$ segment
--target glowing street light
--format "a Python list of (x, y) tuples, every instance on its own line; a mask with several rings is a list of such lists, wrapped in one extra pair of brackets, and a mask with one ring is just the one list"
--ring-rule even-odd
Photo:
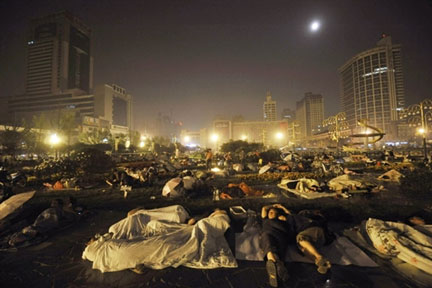
[(140, 140), (142, 141), (144, 141), (148, 138), (144, 135), (141, 135)]
[(246, 136), (248, 135), (242, 135), (241, 138), (242, 141), (246, 141), (248, 137)]
[(144, 148), (145, 146), (145, 142), (144, 141), (140, 141), (139, 146), (140, 148)]
[(55, 159), (59, 158), (57, 156), (57, 149), (56, 147), (61, 141), (60, 137), (55, 133), (54, 133), (52, 134), (51, 134), (49, 138), (49, 142), (52, 147), (53, 148), (54, 148)]
[(219, 135), (215, 133), (213, 133), (210, 138), (213, 143), (214, 141), (215, 145), (215, 150), (218, 151), (218, 145)]
[(125, 142), (125, 148), (128, 149), (129, 149), (130, 145), (131, 144), (129, 139), (128, 138)]
[(415, 126), (420, 125), (421, 127), (416, 131), (421, 135), (423, 139), (424, 158), (425, 162), (429, 160), (427, 148), (427, 142), (426, 138), (428, 133), (428, 123), (432, 118), (432, 99), (426, 99), (418, 104), (414, 104), (402, 110), (401, 114), (401, 118), (406, 118), (410, 126), (412, 125)]
[(59, 144), (61, 140), (59, 136), (55, 133), (51, 135), (49, 139), (49, 143), (53, 146), (55, 146)]
[(191, 139), (190, 136), (185, 136), (184, 138), (184, 142), (187, 143), (189, 143)]
[(217, 142), (219, 138), (219, 135), (215, 133), (211, 135), (211, 139), (213, 142)]
[(275, 138), (279, 140), (282, 140), (284, 138), (284, 134), (282, 132), (278, 132), (275, 134)]

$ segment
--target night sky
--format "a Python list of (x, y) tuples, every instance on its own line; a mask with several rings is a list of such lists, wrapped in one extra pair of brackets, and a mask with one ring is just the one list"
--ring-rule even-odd
[[(26, 38), (30, 19), (67, 9), (93, 29), (94, 84), (113, 83), (123, 87), (134, 97), (135, 128), (140, 130), (160, 112), (172, 116), (174, 120), (183, 122), (186, 129), (197, 129), (208, 126), (216, 115), (224, 115), (229, 119), (235, 115), (243, 115), (246, 120), (259, 120), (262, 116), (262, 106), (266, 91), (270, 91), (277, 104), (279, 116), (283, 108), (295, 108), (295, 103), (302, 98), (305, 92), (321, 93), (324, 97), (326, 116), (339, 112), (339, 77), (337, 69), (355, 54), (374, 47), (383, 32), (391, 35), (394, 43), (402, 44), (406, 99), (410, 105), (432, 96), (432, 0), (360, 0), (356, 1), (346, 0), (325, 1), (217, 0), (89, 1), (35, 1), (1, 0), (0, 5), (0, 97), (24, 93)], [(321, 20), (321, 29), (314, 34), (308, 30), (313, 19)]]

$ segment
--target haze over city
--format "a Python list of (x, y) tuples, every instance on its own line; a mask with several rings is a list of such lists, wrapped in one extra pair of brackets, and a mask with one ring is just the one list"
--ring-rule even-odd
[[(0, 98), (24, 93), (26, 64), (25, 57), (29, 23), (31, 19), (63, 10), (69, 11), (91, 28), (94, 62), (94, 84), (113, 83), (125, 88), (133, 97), (134, 128), (141, 130), (160, 113), (171, 116), (173, 120), (183, 122), (186, 129), (197, 129), (209, 125), (217, 114), (229, 118), (242, 114), (246, 120), (262, 120), (262, 104), (268, 90), (277, 104), (279, 116), (283, 108), (295, 108), (295, 104), (308, 92), (323, 94), (326, 116), (340, 111), (339, 88), (340, 82), (338, 68), (356, 54), (375, 46), (382, 33), (391, 34), (393, 42), (402, 45), (406, 104), (413, 104), (431, 96), (428, 82), (432, 77), (432, 2), (424, 0), (412, 1), (231, 1), (55, 1), (16, 1), (4, 0), (0, 5), (2, 23), (0, 37)], [(318, 29), (310, 30), (313, 21), (320, 21)]]

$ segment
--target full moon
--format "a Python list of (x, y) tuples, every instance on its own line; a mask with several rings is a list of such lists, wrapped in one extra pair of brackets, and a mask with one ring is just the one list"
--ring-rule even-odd
[(313, 21), (310, 25), (310, 30), (313, 32), (315, 32), (319, 30), (320, 26), (320, 22), (318, 21)]

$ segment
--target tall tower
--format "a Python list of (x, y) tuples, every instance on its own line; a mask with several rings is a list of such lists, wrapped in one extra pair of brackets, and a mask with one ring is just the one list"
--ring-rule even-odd
[(30, 95), (49, 94), (56, 94), (70, 91), (79, 94), (90, 94), (92, 87), (92, 58), (90, 54), (90, 46), (91, 30), (86, 26), (77, 18), (66, 12), (61, 12), (40, 18), (34, 19), (31, 22), (29, 37), (27, 44), (27, 67), (26, 94)]
[(276, 121), (277, 119), (276, 105), (276, 101), (272, 100), (272, 97), (270, 92), (268, 91), (266, 95), (266, 100), (263, 105), (263, 115), (264, 121)]
[(9, 101), (9, 112), (16, 114), (33, 114), (45, 111), (75, 108), (82, 114), (93, 114), (93, 100), (91, 96), (93, 85), (93, 62), (91, 44), (91, 30), (77, 18), (65, 11), (31, 20), (27, 43), (26, 89), (24, 95), (16, 96)]
[(376, 47), (365, 51), (356, 55), (345, 63), (339, 70), (341, 81), (341, 98), (342, 108), (346, 115), (349, 126), (354, 132), (360, 130), (358, 123), (359, 120), (367, 119), (368, 124), (379, 128), (383, 130), (387, 133), (395, 131), (394, 127), (399, 118), (399, 113), (405, 105), (405, 101), (402, 65), (401, 46), (393, 44), (390, 36), (383, 34)]
[(318, 133), (322, 131), (322, 123), (324, 119), (324, 105), (323, 96), (320, 94), (312, 94), (311, 92), (305, 93), (304, 98), (296, 103), (296, 119), (299, 123), (300, 127), (300, 132), (302, 137), (308, 137)]

